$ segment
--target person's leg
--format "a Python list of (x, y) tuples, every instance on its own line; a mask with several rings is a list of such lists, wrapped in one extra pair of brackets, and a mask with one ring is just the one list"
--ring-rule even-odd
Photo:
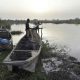
[(26, 37), (29, 37), (29, 30), (26, 30)]
[(30, 34), (28, 29), (27, 32), (27, 37), (29, 37), (29, 33)]
[(33, 37), (32, 30), (29, 30), (30, 35), (31, 35), (32, 40), (33, 42)]

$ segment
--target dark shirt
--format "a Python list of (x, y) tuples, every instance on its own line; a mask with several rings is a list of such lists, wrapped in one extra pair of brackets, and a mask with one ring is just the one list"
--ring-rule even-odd
[(29, 23), (26, 23), (26, 30), (29, 29)]

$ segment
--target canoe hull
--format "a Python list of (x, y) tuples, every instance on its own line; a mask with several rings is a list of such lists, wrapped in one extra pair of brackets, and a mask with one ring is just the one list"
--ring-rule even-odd
[(41, 46), (38, 52), (38, 55), (35, 57), (33, 57), (35, 58), (29, 61), (17, 62), (7, 62), (9, 63), (5, 62), (7, 63), (3, 62), (7, 65), (9, 71), (13, 71), (13, 66), (16, 66), (20, 69), (27, 70), (25, 71), (35, 72), (36, 65), (38, 61), (39, 55), (41, 50)]

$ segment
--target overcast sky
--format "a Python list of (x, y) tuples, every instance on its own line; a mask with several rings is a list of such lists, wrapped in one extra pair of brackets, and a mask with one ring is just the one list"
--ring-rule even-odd
[(28, 18), (35, 19), (33, 18), (44, 19), (55, 19), (53, 18), (58, 19), (56, 18), (61, 19), (66, 19), (71, 18), (80, 17), (80, 0), (0, 0), (0, 18), (4, 18), (5, 20), (5, 18), (10, 19), (24, 19)]

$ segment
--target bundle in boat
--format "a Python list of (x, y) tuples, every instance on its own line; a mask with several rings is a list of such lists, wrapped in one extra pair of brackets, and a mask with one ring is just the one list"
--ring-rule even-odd
[(31, 57), (31, 51), (16, 51), (18, 50), (14, 51), (10, 57), (10, 58), (12, 61), (19, 60), (25, 60)]

